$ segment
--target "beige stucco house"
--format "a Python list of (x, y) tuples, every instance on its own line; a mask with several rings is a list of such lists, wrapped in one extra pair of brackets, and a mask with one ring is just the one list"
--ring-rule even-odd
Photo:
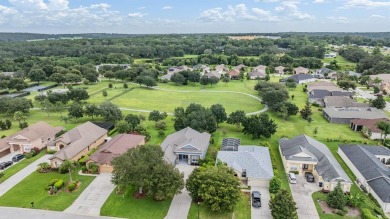
[(4, 138), (0, 140), (0, 157), (2, 157), (13, 152), (28, 153), (31, 149), (35, 147), (39, 149), (46, 147), (46, 143), (54, 139), (56, 134), (63, 130), (63, 127), (54, 127), (46, 123), (47, 122), (40, 121), (24, 129)]
[(305, 135), (301, 135), (291, 139), (283, 138), (279, 140), (279, 147), (284, 167), (287, 173), (290, 172), (297, 172), (301, 177), (307, 172), (311, 172), (314, 176), (319, 190), (326, 192), (332, 191), (337, 185), (339, 181), (344, 192), (349, 192), (352, 185), (352, 182), (336, 159), (327, 147), (327, 146)]
[(119, 156), (128, 151), (129, 149), (134, 148), (140, 145), (145, 145), (145, 136), (140, 135), (126, 134), (119, 134), (107, 142), (103, 145), (99, 147), (99, 149), (86, 160), (87, 168), (89, 163), (96, 163), (99, 167), (99, 173), (112, 173), (113, 169), (111, 162), (114, 158)]
[(58, 137), (53, 141), (48, 144), (47, 148), (53, 151), (58, 151), (50, 158), (51, 165), (53, 168), (57, 168), (61, 165), (64, 160), (71, 160), (76, 161), (93, 149), (104, 143), (105, 139), (107, 136), (107, 130), (100, 127), (90, 122), (87, 122), (81, 125), (80, 125)]

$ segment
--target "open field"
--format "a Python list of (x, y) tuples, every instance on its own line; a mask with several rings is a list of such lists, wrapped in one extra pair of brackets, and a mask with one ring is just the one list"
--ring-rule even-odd
[(355, 71), (356, 65), (356, 63), (346, 60), (346, 59), (339, 55), (338, 54), (336, 58), (325, 58), (321, 60), (324, 63), (329, 63), (334, 60), (336, 60), (338, 65), (342, 68), (339, 70), (348, 70)]
[(81, 176), (76, 173), (73, 173), (73, 179), (77, 179), (81, 182), (80, 187), (71, 193), (67, 192), (65, 187), (58, 192), (57, 194), (53, 195), (49, 195), (47, 190), (45, 189), (49, 183), (53, 179), (63, 179), (65, 183), (69, 181), (69, 174), (60, 174), (56, 172), (46, 173), (42, 173), (34, 172), (27, 177), (2, 196), (0, 200), (0, 206), (16, 207), (27, 208), (32, 208), (30, 203), (34, 202), (34, 209), (40, 209), (58, 211), (62, 211), (71, 205), (88, 185), (92, 182), (95, 177), (91, 176)]
[(109, 197), (101, 209), (100, 215), (105, 216), (111, 216), (124, 218), (139, 219), (147, 218), (150, 219), (163, 219), (168, 212), (172, 199), (161, 201), (155, 201), (151, 198), (147, 197), (142, 199), (136, 199), (133, 195), (136, 190), (130, 187), (122, 194), (117, 195), (115, 189)]

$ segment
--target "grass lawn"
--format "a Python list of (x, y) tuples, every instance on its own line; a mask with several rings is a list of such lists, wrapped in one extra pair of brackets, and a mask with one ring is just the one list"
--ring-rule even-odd
[(2, 172), (4, 175), (4, 177), (0, 178), (0, 183), (4, 182), (6, 180), (21, 170), (35, 161), (45, 155), (45, 151), (41, 151), (41, 152), (34, 157), (33, 157), (29, 159), (24, 159), (16, 163), (15, 163), (10, 167), (3, 171)]
[(70, 181), (69, 180), (69, 174), (60, 174), (56, 172), (48, 173), (42, 173), (34, 172), (27, 177), (2, 196), (0, 200), (0, 206), (16, 207), (27, 208), (31, 208), (31, 202), (34, 202), (34, 208), (39, 209), (58, 211), (62, 211), (69, 207), (77, 198), (86, 187), (92, 182), (95, 177), (89, 176), (81, 176), (76, 173), (73, 173), (73, 179), (78, 179), (81, 183), (80, 187), (75, 191), (71, 193), (66, 192), (64, 188), (60, 190), (57, 194), (50, 196), (45, 188), (52, 179), (62, 179), (66, 182)]
[(348, 70), (355, 71), (356, 67), (356, 63), (350, 61), (346, 59), (339, 55), (336, 56), (338, 57), (332, 58), (325, 58), (321, 60), (324, 63), (329, 63), (334, 60), (336, 60), (338, 65), (339, 65), (341, 69), (339, 70)]
[[(221, 213), (217, 213), (213, 212), (203, 204), (200, 204), (199, 209), (199, 218), (203, 218), (222, 219), (228, 219), (232, 218), (237, 219), (250, 219), (251, 217), (251, 211), (250, 196), (251, 195), (242, 193), (241, 199), (239, 201), (234, 211), (235, 212), (229, 213), (225, 212)], [(198, 217), (198, 207), (197, 203), (192, 203), (189, 211), (188, 218), (189, 219), (197, 219)]]
[(155, 201), (151, 198), (147, 197), (142, 199), (137, 199), (133, 197), (135, 189), (130, 187), (126, 190), (124, 194), (117, 195), (115, 189), (109, 197), (102, 207), (100, 214), (103, 216), (111, 216), (125, 218), (138, 219), (142, 219), (146, 218), (151, 219), (163, 219), (166, 215), (169, 209), (172, 199), (161, 201)]

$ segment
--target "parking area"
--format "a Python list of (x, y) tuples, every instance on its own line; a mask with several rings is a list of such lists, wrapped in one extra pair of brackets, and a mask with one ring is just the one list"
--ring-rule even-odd
[[(11, 153), (0, 158), (0, 163), (8, 161), (12, 161), (12, 157), (20, 152), (14, 152), (12, 153)], [(1, 173), (3, 170), (0, 170)]]
[(270, 196), (270, 195), (269, 191), (267, 187), (258, 187), (252, 186), (251, 188), (251, 192), (254, 191), (259, 191), (261, 194), (261, 201), (262, 205), (260, 208), (256, 208), (251, 205), (251, 218), (262, 219), (272, 219), (272, 218), (269, 206)]
[(319, 216), (312, 198), (312, 193), (320, 190), (317, 184), (317, 182), (313, 183), (311, 183), (307, 182), (305, 178), (302, 176), (296, 176), (297, 178), (297, 183), (295, 184), (290, 184), (291, 191), (295, 202), (296, 202), (297, 207), (297, 211), (299, 219), (319, 219)]

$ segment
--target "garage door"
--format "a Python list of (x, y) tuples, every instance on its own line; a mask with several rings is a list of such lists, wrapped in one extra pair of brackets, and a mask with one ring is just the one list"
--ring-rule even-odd
[(253, 179), (249, 179), (248, 182), (248, 186), (253, 186), (268, 187), (269, 185), (269, 180)]
[(11, 153), (10, 148), (5, 150), (1, 152), (0, 153), (0, 157), (6, 156), (7, 155)]
[(100, 173), (111, 173), (113, 170), (112, 166), (108, 165), (100, 165), (99, 169)]

